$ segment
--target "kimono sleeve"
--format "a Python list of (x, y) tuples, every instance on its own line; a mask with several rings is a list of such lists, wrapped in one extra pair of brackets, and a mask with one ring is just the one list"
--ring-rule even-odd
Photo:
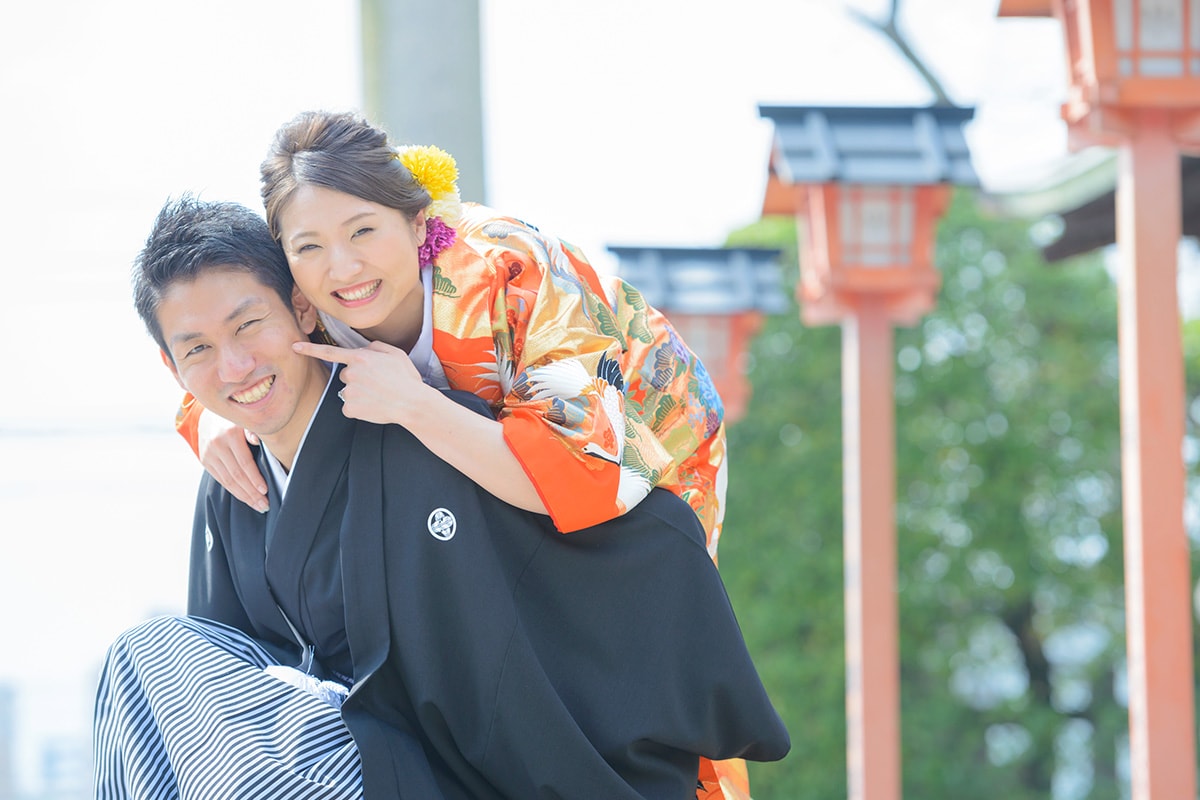
[(558, 530), (566, 532), (582, 529), (621, 515), (643, 499), (659, 477), (673, 465), (670, 457), (646, 424), (625, 405), (625, 343), (592, 267), (570, 248), (525, 226), (506, 233), (502, 246), (489, 252), (493, 275), (492, 302), (493, 336), (500, 375), (511, 376), (498, 416), (504, 427), (505, 439), (540, 495)]
[(191, 393), (186, 393), (176, 414), (175, 424), (176, 430), (190, 446), (194, 454), (199, 458), (198, 447), (198, 427), (200, 415), (204, 408)]

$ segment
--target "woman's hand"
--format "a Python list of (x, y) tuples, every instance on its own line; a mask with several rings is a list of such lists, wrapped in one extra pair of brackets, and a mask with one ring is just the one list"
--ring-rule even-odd
[(345, 365), (338, 375), (344, 386), (339, 392), (345, 416), (379, 424), (395, 424), (408, 425), (411, 421), (412, 404), (420, 397), (424, 398), (429, 390), (406, 352), (383, 342), (373, 341), (366, 347), (354, 349), (297, 341), (292, 347), (300, 354)]
[(548, 511), (524, 469), (507, 445), (501, 423), (458, 404), (436, 389), (425, 384), (404, 350), (376, 341), (363, 348), (351, 349), (301, 342), (292, 345), (296, 352), (345, 365), (339, 375), (345, 386), (341, 391), (345, 416), (379, 424), (400, 424), (421, 441), (429, 450), (495, 496), (512, 505), (542, 514)]
[(197, 438), (198, 452), (201, 463), (211, 476), (237, 499), (260, 512), (266, 512), (269, 508), (266, 485), (247, 443), (258, 444), (257, 436), (205, 409), (201, 414), (197, 423)]

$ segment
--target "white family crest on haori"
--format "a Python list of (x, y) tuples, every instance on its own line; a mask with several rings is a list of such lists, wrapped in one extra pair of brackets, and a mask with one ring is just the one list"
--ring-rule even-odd
[(553, 397), (568, 402), (592, 396), (598, 397), (610, 425), (616, 452), (608, 452), (592, 441), (583, 446), (583, 453), (620, 465), (618, 497), (627, 510), (641, 501), (652, 488), (647, 477), (623, 464), (625, 441), (625, 420), (621, 398), (624, 391), (624, 380), (618, 363), (601, 353), (595, 376), (591, 375), (578, 359), (564, 359), (530, 370), (529, 380), (534, 392), (534, 399), (541, 400)]
[(441, 541), (448, 541), (456, 534), (456, 519), (451, 511), (440, 507), (433, 510), (428, 516), (427, 525), (429, 532), (433, 537)]

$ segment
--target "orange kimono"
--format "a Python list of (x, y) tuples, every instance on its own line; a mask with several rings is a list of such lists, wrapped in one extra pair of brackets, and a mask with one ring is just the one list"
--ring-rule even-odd
[(704, 367), (661, 314), (648, 305), (636, 289), (615, 277), (602, 281), (580, 251), (530, 226), (477, 205), (465, 204), (463, 217), (455, 226), (457, 241), (435, 258), (432, 301), (433, 348), (451, 387), (470, 391), (488, 401), (504, 426), (506, 440), (532, 481), (559, 530), (571, 532), (621, 515), (657, 485), (670, 490), (691, 504), (708, 533), (710, 553), (715, 557), (723, 509), (725, 436), (722, 404)]

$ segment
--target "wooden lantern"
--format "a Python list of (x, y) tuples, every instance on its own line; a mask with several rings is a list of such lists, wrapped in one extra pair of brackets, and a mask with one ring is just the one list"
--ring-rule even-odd
[(807, 324), (835, 323), (857, 309), (863, 298), (881, 302), (892, 322), (911, 325), (934, 306), (941, 278), (933, 263), (936, 226), (948, 198), (949, 187), (938, 185), (905, 186), (828, 183), (807, 187), (797, 212), (798, 229), (802, 235), (801, 278), (797, 290)]
[(777, 124), (763, 209), (764, 214), (795, 213), (800, 244), (801, 279), (796, 290), (806, 324), (834, 324), (856, 312), (864, 301), (882, 309), (890, 322), (911, 325), (933, 307), (941, 279), (932, 262), (937, 222), (946, 207), (952, 185), (978, 185), (961, 129), (974, 110), (951, 107), (798, 107), (762, 106), (759, 111)]
[(848, 796), (853, 800), (898, 800), (901, 793), (897, 557), (895, 519), (894, 349), (892, 324), (913, 324), (934, 306), (940, 279), (933, 262), (936, 227), (953, 185), (978, 185), (961, 128), (974, 111), (961, 108), (760, 107), (760, 113), (776, 122), (763, 213), (790, 213), (796, 217), (801, 273), (797, 293), (805, 323), (842, 325), (843, 519), (844, 531)]
[(997, 14), (1004, 17), (1054, 16), (1062, 23), (1067, 60), (1069, 87), (1062, 114), (1079, 144), (1117, 144), (1132, 131), (1127, 114), (1144, 108), (1184, 113), (1177, 121), (1182, 138), (1193, 138), (1194, 112), (1200, 99), (1200, 0), (1002, 0)]

